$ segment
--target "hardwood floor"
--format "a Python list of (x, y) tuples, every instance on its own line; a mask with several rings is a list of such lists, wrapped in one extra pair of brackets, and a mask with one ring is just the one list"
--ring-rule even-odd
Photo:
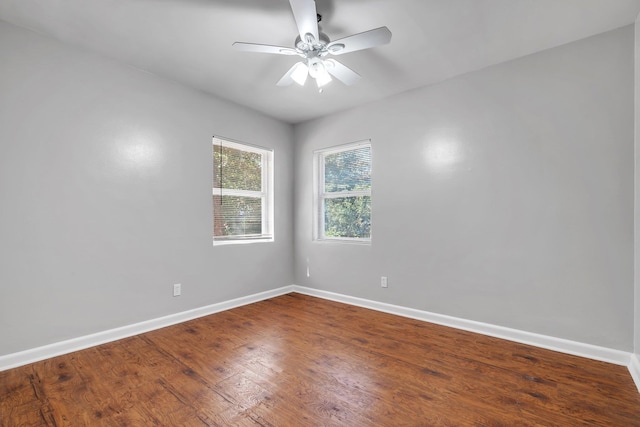
[(626, 368), (306, 296), (291, 294), (0, 373), (0, 426), (146, 426), (153, 425), (180, 426), (476, 426), (640, 426), (640, 396)]

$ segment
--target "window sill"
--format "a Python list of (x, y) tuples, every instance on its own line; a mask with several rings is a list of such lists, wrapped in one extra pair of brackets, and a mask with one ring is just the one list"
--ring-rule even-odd
[(367, 246), (371, 246), (372, 242), (371, 239), (365, 240), (361, 239), (345, 238), (325, 238), (323, 239), (314, 239), (313, 241), (314, 243), (327, 244), (335, 243), (344, 244), (362, 245)]
[(272, 238), (270, 239), (263, 239), (231, 240), (223, 240), (219, 241), (213, 240), (213, 247), (219, 246), (234, 245), (241, 245), (261, 243), (271, 243), (276, 240)]

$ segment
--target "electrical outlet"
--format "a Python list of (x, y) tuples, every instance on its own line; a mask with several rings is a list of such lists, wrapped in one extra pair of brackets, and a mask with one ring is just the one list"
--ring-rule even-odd
[(381, 287), (383, 288), (387, 288), (388, 286), (388, 278), (385, 276), (381, 276)]
[(174, 284), (173, 287), (173, 295), (174, 297), (182, 295), (181, 294), (181, 284)]

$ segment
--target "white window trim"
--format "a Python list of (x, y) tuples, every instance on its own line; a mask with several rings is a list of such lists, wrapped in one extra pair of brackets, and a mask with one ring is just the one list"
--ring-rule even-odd
[[(259, 197), (263, 199), (267, 203), (262, 203), (262, 216), (261, 220), (263, 224), (268, 224), (270, 237), (259, 237), (253, 238), (249, 237), (239, 238), (232, 236), (228, 238), (212, 238), (214, 246), (238, 244), (266, 243), (275, 241), (274, 206), (274, 151), (271, 149), (250, 144), (240, 142), (227, 138), (219, 136), (214, 136), (212, 140), (212, 145), (213, 149), (222, 142), (223, 146), (243, 151), (261, 154), (262, 158), (262, 191), (257, 191), (230, 189), (225, 189), (225, 195), (236, 196)], [(212, 195), (222, 195), (222, 189), (218, 188), (212, 188)]]
[(324, 228), (324, 210), (320, 208), (325, 199), (348, 197), (368, 196), (371, 197), (371, 189), (367, 190), (332, 192), (328, 193), (324, 192), (324, 156), (352, 150), (362, 147), (367, 147), (371, 148), (371, 172), (373, 175), (373, 153), (371, 140), (365, 140), (314, 151), (313, 162), (314, 177), (313, 184), (314, 188), (313, 201), (313, 241), (320, 243), (329, 243), (333, 242), (368, 245), (371, 245), (372, 239), (372, 234), (367, 238), (355, 238), (326, 236)]

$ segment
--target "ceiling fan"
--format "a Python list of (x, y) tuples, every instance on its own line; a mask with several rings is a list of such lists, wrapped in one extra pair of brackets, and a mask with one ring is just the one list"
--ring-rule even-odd
[(332, 80), (332, 76), (349, 86), (355, 83), (362, 77), (357, 73), (333, 58), (327, 58), (328, 55), (338, 55), (383, 45), (390, 42), (392, 34), (387, 27), (381, 27), (332, 41), (320, 30), (318, 24), (322, 17), (317, 14), (315, 0), (289, 0), (299, 33), (294, 43), (294, 48), (260, 44), (238, 42), (232, 43), (235, 49), (241, 51), (300, 56), (303, 60), (293, 65), (277, 83), (278, 86), (287, 86), (295, 82), (304, 86), (308, 76), (314, 78), (321, 93), (322, 87)]

